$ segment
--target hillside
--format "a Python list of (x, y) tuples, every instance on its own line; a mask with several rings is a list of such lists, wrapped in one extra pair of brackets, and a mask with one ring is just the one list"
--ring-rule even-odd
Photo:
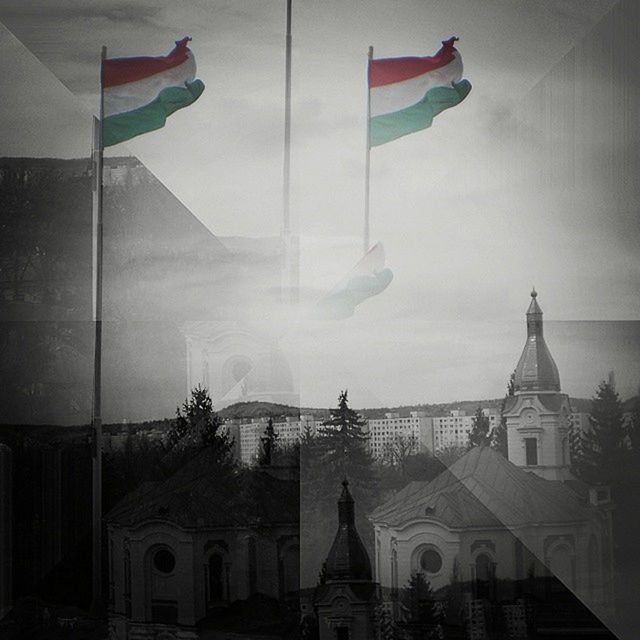
[[(418, 411), (425, 412), (428, 417), (434, 417), (446, 415), (453, 410), (460, 410), (465, 411), (467, 415), (472, 415), (478, 406), (500, 410), (502, 398), (498, 399), (478, 400), (465, 400), (447, 403), (406, 405), (390, 407), (374, 408), (361, 408), (356, 410), (368, 419), (377, 419), (384, 418), (386, 413), (398, 413), (402, 416), (408, 416), (411, 411)], [(284, 405), (265, 402), (241, 402), (229, 406), (218, 412), (221, 417), (230, 419), (268, 417), (276, 418), (311, 414), (322, 419), (329, 416), (329, 408), (300, 408)], [(569, 398), (575, 412), (588, 412), (591, 404), (591, 399)]]

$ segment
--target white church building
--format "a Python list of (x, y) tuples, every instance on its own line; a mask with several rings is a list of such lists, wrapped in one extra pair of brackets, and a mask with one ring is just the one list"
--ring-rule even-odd
[(436, 591), (456, 581), (466, 584), (476, 598), (491, 598), (491, 592), (498, 583), (510, 585), (516, 598), (517, 584), (536, 577), (552, 591), (545, 596), (553, 599), (553, 589), (567, 590), (599, 615), (606, 616), (611, 611), (612, 593), (611, 509), (608, 488), (590, 487), (570, 476), (568, 438), (571, 411), (568, 395), (561, 393), (558, 371), (543, 336), (542, 312), (534, 289), (527, 315), (527, 340), (515, 372), (515, 394), (508, 399), (505, 409), (508, 439), (508, 459), (489, 447), (478, 447), (470, 450), (432, 481), (411, 483), (369, 515), (375, 530), (375, 580), (392, 591), (406, 586), (412, 574), (422, 572)]

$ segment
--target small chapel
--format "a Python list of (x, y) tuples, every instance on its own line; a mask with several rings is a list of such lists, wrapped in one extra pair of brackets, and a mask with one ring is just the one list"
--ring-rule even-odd
[(523, 586), (534, 584), (549, 601), (568, 593), (604, 620), (611, 613), (613, 584), (610, 499), (607, 487), (589, 487), (571, 475), (568, 439), (571, 409), (568, 396), (561, 391), (560, 376), (543, 334), (543, 314), (534, 289), (526, 315), (527, 339), (515, 371), (514, 395), (508, 398), (504, 411), (508, 441), (508, 459), (489, 446), (472, 448), (432, 481), (412, 482), (369, 515), (375, 531), (375, 580), (390, 593), (406, 586), (412, 575), (421, 572), (437, 594), (454, 583), (462, 585), (470, 599), (493, 601), (515, 601), (522, 593)]

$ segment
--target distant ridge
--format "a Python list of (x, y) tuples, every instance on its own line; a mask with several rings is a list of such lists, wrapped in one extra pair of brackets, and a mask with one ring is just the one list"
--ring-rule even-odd
[[(445, 403), (405, 405), (391, 407), (355, 409), (368, 419), (379, 419), (384, 418), (386, 413), (398, 413), (402, 416), (408, 416), (411, 411), (424, 411), (428, 417), (434, 417), (446, 415), (453, 410), (461, 410), (472, 416), (478, 406), (499, 410), (502, 402), (502, 398), (497, 399), (477, 400), (468, 400)], [(218, 412), (221, 417), (231, 419), (269, 417), (279, 418), (311, 414), (315, 416), (324, 418), (329, 416), (329, 408), (300, 408), (286, 405), (264, 402), (240, 402), (228, 406)], [(575, 398), (570, 398), (571, 406), (575, 412), (588, 412), (591, 404), (591, 399)]]

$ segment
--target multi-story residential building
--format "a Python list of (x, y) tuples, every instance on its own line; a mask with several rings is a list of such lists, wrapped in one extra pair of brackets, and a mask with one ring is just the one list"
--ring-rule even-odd
[(369, 437), (369, 450), (374, 457), (379, 459), (423, 451), (434, 452), (433, 423), (432, 418), (427, 417), (425, 412), (411, 411), (409, 416), (401, 417), (399, 413), (386, 413), (384, 419), (369, 419), (366, 427)]
[[(434, 446), (435, 450), (440, 450), (449, 446), (454, 446), (467, 447), (469, 434), (472, 428), (474, 416), (468, 415), (462, 410), (451, 410), (449, 416), (440, 416), (432, 418), (433, 422)], [(489, 418), (490, 430), (499, 425), (500, 419), (499, 413), (496, 409), (490, 408), (483, 408), (482, 411), (485, 416)]]
[(575, 430), (579, 430), (582, 434), (591, 432), (591, 427), (590, 414), (583, 412), (575, 412), (570, 414), (571, 428)]
[[(255, 463), (259, 455), (261, 446), (261, 439), (264, 435), (269, 419), (265, 417), (251, 419), (251, 421), (238, 424), (235, 429), (229, 429), (236, 442), (238, 458), (242, 464), (250, 465)], [(300, 436), (308, 428), (312, 434), (316, 434), (316, 428), (322, 424), (322, 420), (318, 420), (312, 415), (302, 415), (298, 417), (287, 417), (284, 421), (273, 422), (273, 428), (279, 445), (284, 446), (291, 445), (299, 441)]]

